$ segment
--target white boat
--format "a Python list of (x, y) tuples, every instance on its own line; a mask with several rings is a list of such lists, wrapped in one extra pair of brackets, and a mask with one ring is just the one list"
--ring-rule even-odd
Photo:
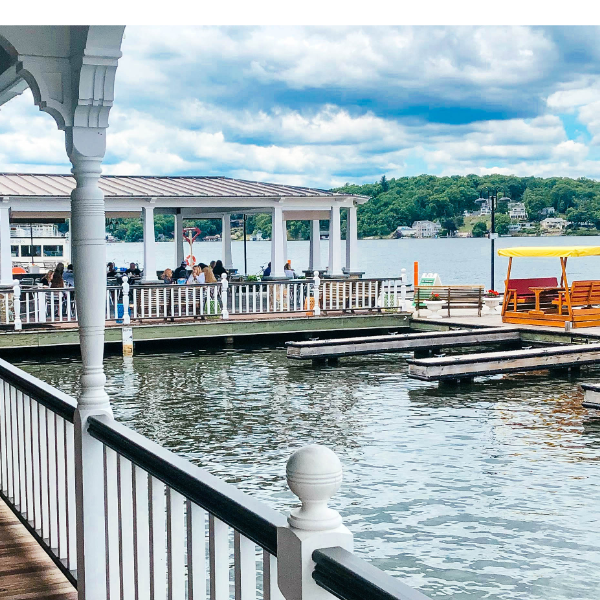
[(61, 262), (66, 266), (71, 262), (71, 256), (69, 234), (60, 232), (56, 224), (11, 224), (11, 253), (13, 265), (23, 267), (30, 273), (38, 273), (54, 267)]

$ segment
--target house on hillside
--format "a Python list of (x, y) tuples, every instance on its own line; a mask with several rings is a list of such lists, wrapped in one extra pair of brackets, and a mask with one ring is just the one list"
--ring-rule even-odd
[(509, 205), (509, 216), (512, 220), (523, 221), (527, 220), (528, 215), (525, 207), (524, 203), (520, 202), (510, 202)]
[(415, 237), (420, 238), (427, 238), (436, 237), (441, 230), (441, 224), (434, 222), (425, 220), (423, 221), (419, 221), (413, 222), (412, 227), (416, 232)]
[(540, 211), (540, 215), (544, 217), (549, 217), (555, 214), (555, 212), (556, 212), (554, 207), (545, 207)]
[(566, 228), (569, 223), (568, 221), (560, 217), (548, 217), (540, 222), (540, 224), (542, 231), (562, 231)]

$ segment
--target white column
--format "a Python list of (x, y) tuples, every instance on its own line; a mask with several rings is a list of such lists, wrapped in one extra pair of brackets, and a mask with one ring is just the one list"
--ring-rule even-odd
[(175, 256), (175, 266), (179, 267), (184, 259), (183, 244), (183, 217), (181, 212), (175, 213), (174, 226)]
[(271, 276), (276, 277), (284, 277), (284, 250), (282, 209), (280, 206), (273, 207), (272, 218), (271, 251)]
[(330, 214), (329, 239), (329, 265), (328, 272), (329, 276), (336, 277), (343, 276), (341, 260), (341, 236), (340, 213), (339, 203), (331, 207)]
[(346, 269), (348, 273), (354, 272), (358, 272), (357, 255), (357, 208), (354, 206), (347, 208), (346, 246)]
[(222, 216), (222, 248), (223, 264), (225, 269), (233, 269), (231, 240), (231, 216), (229, 213)]
[(10, 208), (7, 206), (0, 206), (0, 285), (13, 285), (11, 248), (10, 227)]
[(144, 267), (142, 283), (153, 282), (158, 281), (156, 270), (156, 248), (154, 222), (154, 207), (142, 207), (143, 234), (144, 254)]
[(286, 264), (288, 259), (287, 244), (287, 221), (284, 219), (282, 219), (282, 224), (283, 246), (283, 263)]
[(82, 364), (81, 387), (74, 419), (78, 596), (87, 600), (105, 600), (106, 596), (104, 583), (106, 579), (103, 456), (103, 444), (87, 434), (87, 419), (93, 415), (112, 416), (109, 399), (104, 388), (106, 379), (103, 371), (106, 283), (105, 213), (104, 196), (98, 185), (105, 148), (105, 128), (69, 127), (66, 131), (67, 150), (76, 184), (71, 194), (71, 239), (75, 281), (78, 289), (76, 297)]
[(321, 269), (320, 244), (320, 220), (311, 220), (310, 237), (310, 245), (309, 266), (309, 270), (320, 271)]

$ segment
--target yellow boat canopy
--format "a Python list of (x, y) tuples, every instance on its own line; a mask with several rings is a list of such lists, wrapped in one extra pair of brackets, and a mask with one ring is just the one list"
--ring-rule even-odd
[(579, 257), (600, 256), (600, 246), (556, 246), (552, 247), (521, 247), (498, 249), (498, 255), (508, 257)]

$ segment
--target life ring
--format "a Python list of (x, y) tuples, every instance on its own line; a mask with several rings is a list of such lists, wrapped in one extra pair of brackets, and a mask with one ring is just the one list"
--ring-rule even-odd
[(196, 257), (192, 255), (188, 255), (185, 260), (186, 264), (189, 266), (194, 266), (196, 263)]

